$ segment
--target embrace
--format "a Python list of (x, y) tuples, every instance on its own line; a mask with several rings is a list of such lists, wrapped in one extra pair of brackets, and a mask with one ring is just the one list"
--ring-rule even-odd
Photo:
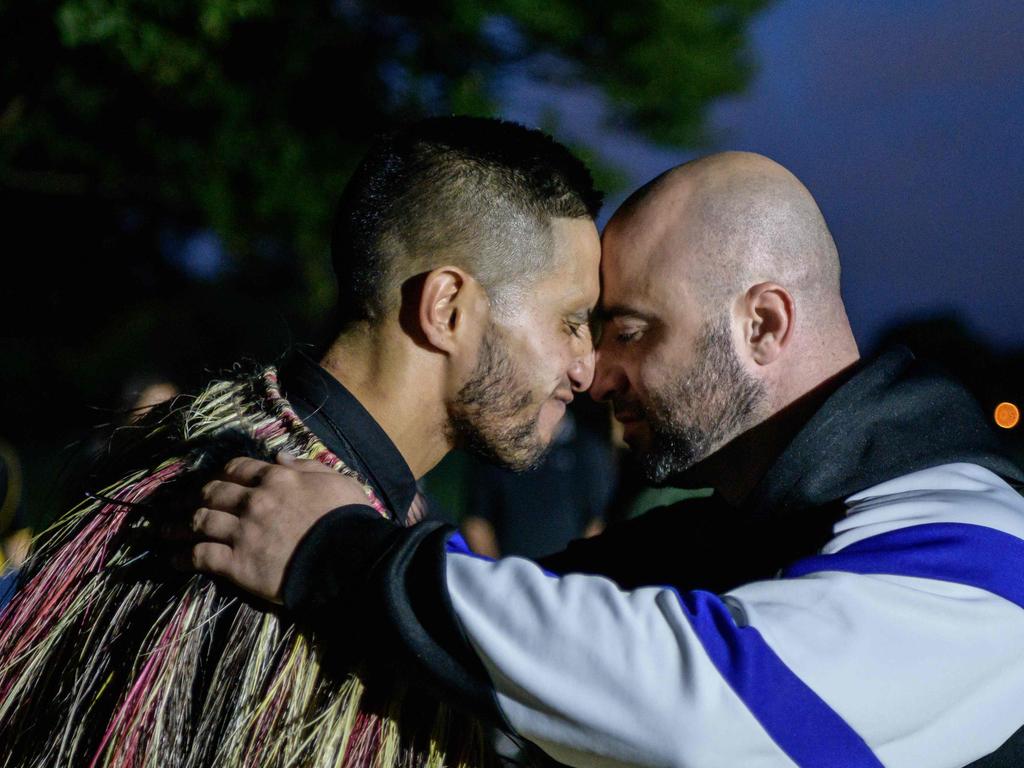
[[(1019, 766), (1024, 757), (1024, 525), (1023, 470), (1009, 459), (964, 387), (899, 347), (862, 360), (843, 307), (838, 249), (811, 194), (790, 172), (765, 157), (741, 152), (712, 155), (670, 169), (631, 195), (599, 234), (594, 222), (602, 201), (582, 163), (548, 136), (507, 122), (435, 117), (380, 137), (350, 180), (338, 205), (331, 251), (339, 288), (337, 336), (315, 360), (296, 352), (285, 365), (215, 382), (202, 395), (159, 409), (124, 472), (65, 518), (35, 556), (11, 606), (0, 617), (0, 735), (16, 765), (473, 765), (494, 757), (466, 743), (486, 724), (520, 739), (530, 755), (574, 766), (757, 766), (932, 768)], [(410, 517), (418, 479), (456, 447), (513, 470), (530, 468), (542, 457), (569, 402), (578, 395), (609, 402), (650, 483), (715, 489), (711, 496), (653, 510), (539, 561), (477, 557), (450, 526)], [(179, 571), (146, 564), (168, 547)]]

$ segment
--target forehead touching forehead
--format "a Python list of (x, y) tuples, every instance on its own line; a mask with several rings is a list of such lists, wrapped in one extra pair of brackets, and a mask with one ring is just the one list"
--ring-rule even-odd
[(552, 219), (552, 237), (556, 268), (566, 282), (565, 287), (573, 293), (578, 294), (591, 304), (596, 304), (600, 287), (600, 269), (601, 251), (600, 238), (593, 220), (586, 218), (563, 218)]

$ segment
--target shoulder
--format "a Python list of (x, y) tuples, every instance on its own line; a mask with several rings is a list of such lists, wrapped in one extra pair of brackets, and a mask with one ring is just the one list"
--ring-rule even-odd
[(835, 527), (835, 537), (817, 554), (791, 563), (777, 579), (750, 583), (729, 592), (724, 599), (741, 626), (753, 628), (782, 663), (834, 709), (873, 749), (886, 766), (962, 765), (999, 747), (1024, 721), (1024, 669), (1019, 652), (1024, 633), (1024, 499), (998, 475), (978, 465), (953, 462), (893, 478), (846, 498), (847, 515)]
[(992, 471), (975, 464), (955, 463), (932, 467), (895, 478), (856, 493), (845, 500), (847, 515), (835, 525), (835, 536), (822, 551), (826, 554), (835, 553), (857, 542), (876, 536), (916, 526), (929, 525), (961, 525), (978, 526), (1001, 532), (1019, 539), (1024, 539), (1024, 497)]

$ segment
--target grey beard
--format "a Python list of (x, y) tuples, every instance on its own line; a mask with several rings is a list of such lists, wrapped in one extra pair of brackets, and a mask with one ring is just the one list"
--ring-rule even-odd
[(728, 318), (707, 324), (696, 344), (696, 359), (686, 375), (661, 392), (652, 393), (646, 415), (651, 437), (650, 447), (638, 457), (646, 478), (651, 483), (662, 484), (696, 464), (749, 427), (755, 415), (766, 398), (764, 386), (744, 370), (731, 345)]

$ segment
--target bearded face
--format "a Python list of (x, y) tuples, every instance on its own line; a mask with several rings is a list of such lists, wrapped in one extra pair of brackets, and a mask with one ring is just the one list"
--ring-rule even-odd
[(538, 417), (545, 400), (536, 396), (527, 375), (513, 359), (496, 326), (492, 322), (484, 335), (475, 369), (448, 407), (449, 422), (454, 444), (489, 462), (517, 471), (526, 471), (539, 465), (548, 447), (538, 428)]
[(646, 425), (646, 434), (631, 442), (649, 482), (659, 484), (693, 466), (750, 426), (766, 397), (764, 386), (744, 370), (732, 347), (727, 318), (706, 323), (696, 342), (694, 360), (688, 369), (678, 372), (661, 387), (647, 390), (646, 402), (622, 406), (615, 400), (616, 411), (627, 409)]

